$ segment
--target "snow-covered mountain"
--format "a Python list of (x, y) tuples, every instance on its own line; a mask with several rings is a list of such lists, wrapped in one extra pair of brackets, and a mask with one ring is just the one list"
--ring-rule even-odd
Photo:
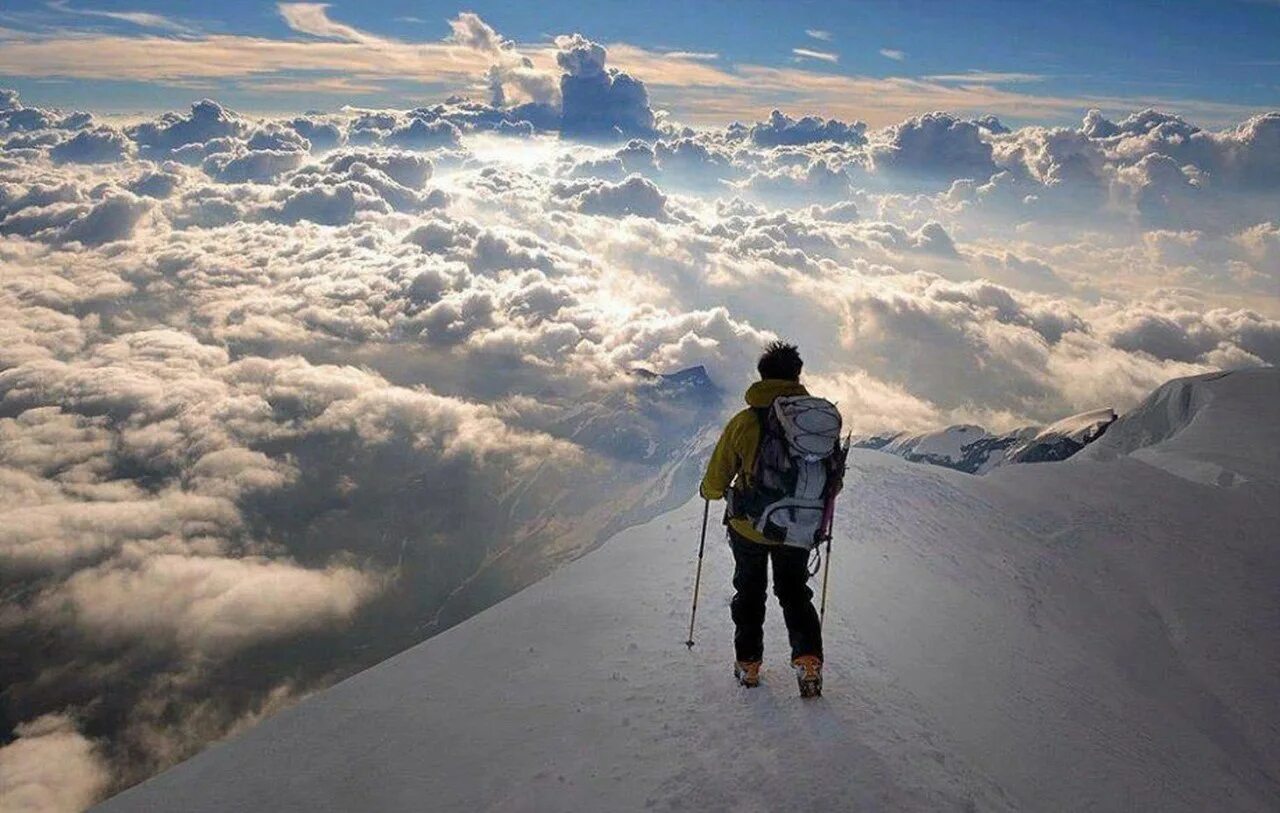
[(260, 724), (100, 806), (102, 811), (598, 810), (1047, 810), (1274, 811), (1280, 806), (1280, 512), (1280, 370), (1260, 369), (1184, 379), (1161, 388), (1083, 453), (1053, 465), (1000, 467), (981, 479), (867, 450), (854, 450), (838, 515), (826, 628), (827, 684), (823, 699), (800, 701), (785, 662), (785, 639), (776, 610), (768, 623), (763, 688), (742, 690), (730, 680), (729, 558), (718, 533), (708, 543), (696, 648), (684, 647), (702, 507), (697, 500), (616, 535), (610, 542), (487, 611)]
[(971, 425), (957, 425), (916, 433), (886, 433), (860, 438), (853, 444), (858, 448), (873, 449), (896, 455), (910, 461), (933, 464), (973, 474), (984, 474), (1004, 464), (1058, 461), (1067, 459), (1101, 436), (1116, 419), (1116, 413), (1108, 408), (1083, 413), (1060, 420), (1046, 427), (1023, 427), (1009, 432), (994, 434), (979, 426)]

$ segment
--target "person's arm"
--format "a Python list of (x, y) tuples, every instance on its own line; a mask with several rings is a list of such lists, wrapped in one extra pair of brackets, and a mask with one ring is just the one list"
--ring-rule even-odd
[(741, 462), (734, 447), (734, 423), (731, 421), (722, 434), (710, 458), (706, 472), (700, 486), (700, 495), (707, 500), (717, 500), (722, 498), (741, 467)]

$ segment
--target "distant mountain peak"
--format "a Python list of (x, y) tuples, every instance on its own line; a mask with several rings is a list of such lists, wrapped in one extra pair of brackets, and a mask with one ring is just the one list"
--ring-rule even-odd
[(1070, 416), (1045, 427), (1029, 426), (998, 434), (976, 425), (962, 424), (916, 433), (883, 433), (862, 438), (855, 442), (856, 447), (877, 450), (896, 455), (913, 462), (929, 463), (973, 474), (984, 474), (995, 468), (1011, 463), (1030, 463), (1066, 460), (1102, 435), (1117, 418), (1113, 409), (1105, 408)]
[(712, 401), (719, 397), (721, 390), (714, 382), (703, 365), (695, 365), (670, 373), (658, 373), (645, 368), (632, 368), (631, 374), (647, 382), (652, 382), (659, 391), (678, 396), (691, 396), (700, 401)]

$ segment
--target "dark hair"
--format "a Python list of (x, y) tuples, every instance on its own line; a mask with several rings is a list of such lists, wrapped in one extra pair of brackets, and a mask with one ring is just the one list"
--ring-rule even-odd
[(795, 345), (777, 339), (767, 345), (757, 364), (757, 369), (762, 379), (779, 379), (793, 381), (798, 381), (803, 366), (803, 362)]

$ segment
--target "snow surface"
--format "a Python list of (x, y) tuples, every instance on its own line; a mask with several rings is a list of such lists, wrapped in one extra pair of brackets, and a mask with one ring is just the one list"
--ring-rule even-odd
[[(1280, 492), (1276, 451), (1280, 446), (1280, 370), (1183, 381), (1107, 431), (1108, 451), (1043, 465), (1005, 467), (981, 478), (855, 449), (838, 518), (827, 622), (826, 694), (820, 700), (800, 701), (786, 663), (780, 615), (771, 604), (763, 687), (744, 691), (731, 681), (730, 558), (717, 532), (708, 544), (695, 649), (684, 648), (702, 504), (697, 500), (635, 528), (489, 610), (102, 804), (102, 811), (569, 810), (1273, 810), (1280, 809)], [(1239, 474), (1227, 488), (1173, 473), (1181, 462), (1213, 464)], [(1182, 398), (1187, 386), (1195, 410), (1168, 409)]]

